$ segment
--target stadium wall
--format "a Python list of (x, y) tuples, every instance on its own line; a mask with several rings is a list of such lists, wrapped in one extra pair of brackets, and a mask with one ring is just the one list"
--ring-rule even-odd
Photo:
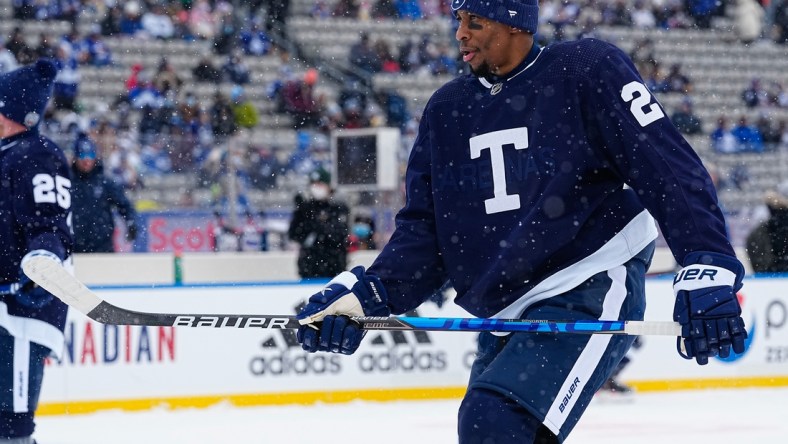
[[(355, 399), (375, 400), (461, 398), (474, 352), (475, 333), (451, 332), (370, 332), (359, 351), (351, 356), (303, 353), (296, 342), (293, 331), (272, 330), (107, 326), (96, 323), (71, 310), (68, 316), (66, 350), (62, 360), (48, 362), (41, 398), (40, 414), (74, 414), (109, 409), (137, 410), (158, 407), (202, 407), (222, 402), (240, 406), (349, 401)], [(750, 334), (745, 354), (726, 360), (716, 359), (704, 368), (675, 354), (675, 337), (646, 337), (642, 348), (632, 351), (632, 361), (622, 379), (641, 391), (651, 391), (788, 385), (788, 277), (751, 277), (740, 295)], [(301, 283), (283, 280), (288, 277), (267, 269), (257, 271), (273, 276), (272, 283), (246, 283), (237, 258), (213, 255), (212, 259), (193, 257), (188, 269), (194, 283), (178, 286), (156, 282), (141, 283), (119, 278), (122, 285), (91, 285), (97, 292), (111, 302), (132, 309), (163, 312), (291, 314), (304, 297), (320, 289), (322, 282)], [(111, 276), (141, 275), (165, 281), (169, 274), (156, 269), (172, 262), (169, 256), (151, 258), (140, 255), (118, 255), (114, 257), (79, 257), (77, 263), (80, 276), (103, 270)], [(647, 280), (648, 320), (671, 320), (673, 300), (670, 278), (658, 277)], [(419, 316), (468, 317), (460, 308), (448, 303), (442, 308), (428, 302), (419, 309)], [(240, 279), (235, 282), (209, 283), (211, 275), (223, 273)], [(289, 262), (291, 258), (277, 257), (276, 262)]]

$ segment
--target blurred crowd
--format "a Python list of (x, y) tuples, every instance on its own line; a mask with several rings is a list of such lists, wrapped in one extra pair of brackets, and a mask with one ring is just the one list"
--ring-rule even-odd
[[(349, 49), (346, 64), (362, 76), (349, 78), (330, 95), (321, 86), (325, 74), (297, 60), (287, 51), (287, 22), (294, 9), (288, 0), (126, 0), (13, 0), (13, 18), (24, 21), (61, 20), (71, 24), (70, 30), (62, 35), (44, 32), (33, 37), (17, 25), (0, 43), (0, 73), (42, 57), (54, 58), (59, 68), (53, 100), (41, 129), (68, 149), (82, 133), (94, 139), (105, 172), (129, 190), (145, 187), (145, 178), (179, 171), (199, 175), (199, 185), (215, 191), (219, 203), (222, 194), (221, 177), (230, 169), (237, 177), (239, 189), (275, 189), (285, 180), (327, 165), (329, 133), (334, 129), (391, 125), (402, 129), (405, 151), (419, 124), (401, 93), (393, 89), (372, 89), (369, 76), (381, 73), (401, 73), (422, 76), (454, 76), (464, 69), (450, 35), (414, 35), (395, 46), (387, 36), (361, 33)], [(728, 19), (740, 40), (746, 44), (767, 40), (788, 43), (788, 1), (716, 0), (544, 0), (540, 2), (540, 39), (542, 43), (593, 35), (599, 26), (621, 26), (643, 28), (710, 28), (716, 19)], [(720, 116), (714, 129), (696, 114), (693, 97), (693, 81), (680, 64), (661, 65), (654, 55), (654, 43), (646, 39), (635, 44), (630, 54), (652, 91), (681, 97), (669, 111), (674, 122), (686, 135), (707, 135), (718, 152), (768, 151), (788, 142), (785, 120), (772, 119), (769, 110), (788, 107), (788, 96), (780, 83), (755, 80), (741, 95), (747, 109), (756, 110), (762, 117), (751, 123), (746, 116)], [(317, 19), (348, 18), (364, 21), (389, 20), (451, 19), (450, 3), (444, 0), (316, 0), (306, 13)], [(165, 56), (150, 66), (120, 64), (107, 39), (170, 40), (208, 43), (209, 51), (196, 56), (188, 72), (175, 67)], [(123, 93), (87, 108), (81, 100), (82, 69), (124, 69)], [(274, 119), (297, 131), (295, 149), (253, 136), (264, 119)], [(274, 81), (261, 81), (247, 62), (255, 57), (279, 57), (279, 70)], [(215, 93), (210, 98), (194, 92), (193, 85), (213, 85)], [(84, 26), (83, 14), (95, 18), (93, 26)], [(260, 107), (260, 100), (268, 100), (270, 106)], [(182, 205), (193, 204), (187, 194)], [(266, 92), (251, 96), (250, 90)]]

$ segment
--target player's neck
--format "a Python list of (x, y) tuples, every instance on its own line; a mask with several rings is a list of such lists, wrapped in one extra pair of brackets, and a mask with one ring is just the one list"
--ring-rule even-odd
[(516, 63), (506, 69), (500, 69), (487, 79), (492, 83), (496, 83), (506, 81), (524, 70), (525, 67), (530, 65), (537, 58), (541, 48), (531, 38), (526, 46), (522, 50), (518, 50), (519, 57), (515, 58)]

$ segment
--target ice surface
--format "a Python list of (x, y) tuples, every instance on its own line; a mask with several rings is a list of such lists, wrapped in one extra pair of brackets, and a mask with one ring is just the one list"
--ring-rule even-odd
[[(340, 443), (352, 441), (372, 441), (378, 444), (411, 443), (456, 444), (456, 411), (460, 400), (382, 403), (360, 402), (306, 406), (283, 406), (242, 408), (224, 405), (203, 409), (160, 410), (137, 412), (103, 412), (86, 415), (48, 416), (39, 418), (36, 436), (40, 444), (200, 444), (237, 443), (252, 444), (285, 443), (289, 444)], [(703, 441), (716, 444), (767, 443), (787, 442), (788, 430), (784, 409), (788, 396), (788, 388), (767, 388), (763, 389), (721, 390), (639, 394), (628, 400), (604, 398), (596, 398), (566, 444), (609, 444), (626, 443), (649, 444), (696, 444)]]

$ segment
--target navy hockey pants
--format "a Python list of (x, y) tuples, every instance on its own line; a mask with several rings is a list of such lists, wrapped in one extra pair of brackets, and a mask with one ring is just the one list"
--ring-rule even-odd
[[(459, 444), (485, 443), (498, 444), (563, 442), (574, 427), (595, 393), (611, 375), (632, 345), (635, 337), (626, 335), (540, 334), (519, 332), (503, 336), (480, 333), (477, 356), (472, 368), (468, 391), (459, 410)], [(654, 251), (653, 243), (625, 264), (593, 276), (573, 290), (537, 303), (527, 309), (522, 318), (554, 320), (642, 320), (645, 312), (645, 274)]]

